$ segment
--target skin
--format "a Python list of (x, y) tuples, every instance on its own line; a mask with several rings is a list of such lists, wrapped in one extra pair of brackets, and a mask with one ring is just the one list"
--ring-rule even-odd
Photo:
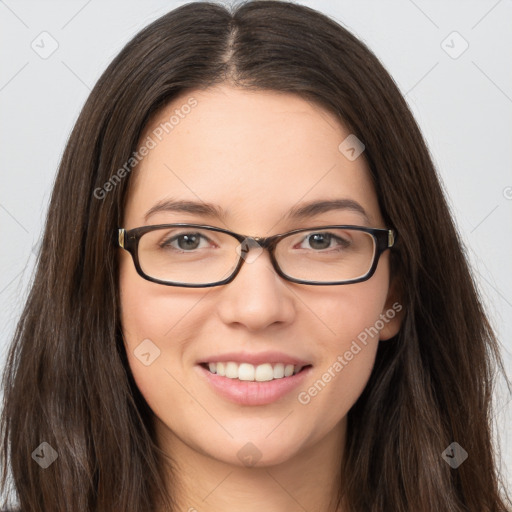
[[(341, 470), (347, 413), (363, 391), (374, 364), (379, 337), (383, 341), (398, 333), (401, 315), (397, 314), (349, 363), (305, 406), (296, 399), (299, 391), (307, 390), (351, 345), (358, 335), (377, 321), (397, 300), (389, 275), (389, 250), (383, 253), (374, 276), (365, 282), (340, 286), (310, 286), (288, 282), (275, 273), (266, 250), (251, 263), (245, 263), (235, 280), (227, 285), (209, 288), (166, 287), (143, 279), (136, 272), (131, 256), (120, 248), (120, 285), (123, 333), (130, 367), (139, 389), (154, 413), (158, 444), (177, 464), (172, 488), (180, 510), (270, 512), (309, 510), (332, 512), (330, 502), (342, 480)], [(192, 96), (199, 102), (144, 158), (132, 174), (123, 227), (129, 229), (145, 225), (179, 222), (202, 223), (224, 228), (249, 236), (267, 236), (298, 228), (335, 224), (352, 224), (386, 228), (363, 156), (351, 162), (337, 148), (350, 133), (333, 115), (295, 95), (264, 91), (249, 91), (225, 85), (181, 95), (150, 120), (144, 139)], [(270, 405), (244, 407), (221, 397), (197, 374), (196, 362), (206, 355), (241, 350), (260, 352), (275, 349), (307, 360), (314, 366), (306, 384)], [(347, 197), (361, 204), (369, 216), (370, 224), (354, 211), (331, 211), (297, 224), (284, 220), (285, 213), (299, 202)], [(225, 222), (186, 213), (159, 212), (144, 221), (144, 214), (161, 199), (172, 198), (215, 203), (230, 212)], [(150, 366), (142, 365), (133, 352), (143, 339), (149, 339), (162, 351)], [(254, 467), (246, 467), (236, 454), (248, 441), (257, 447), (261, 457)]]

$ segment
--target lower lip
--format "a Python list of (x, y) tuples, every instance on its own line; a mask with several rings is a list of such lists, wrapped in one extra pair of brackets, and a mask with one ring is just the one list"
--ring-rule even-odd
[(264, 382), (250, 381), (241, 381), (237, 379), (232, 379), (215, 374), (200, 365), (196, 366), (215, 391), (225, 398), (240, 405), (265, 405), (276, 401), (289, 393), (303, 382), (312, 369), (311, 365), (296, 374), (291, 376)]

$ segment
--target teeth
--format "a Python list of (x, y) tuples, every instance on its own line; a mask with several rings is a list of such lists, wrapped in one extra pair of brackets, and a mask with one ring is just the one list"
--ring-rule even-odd
[(273, 365), (269, 363), (261, 364), (257, 366), (247, 363), (243, 363), (239, 364), (235, 362), (221, 362), (215, 363), (208, 363), (209, 371), (220, 376), (224, 376), (231, 379), (238, 379), (244, 381), (254, 381), (263, 382), (290, 376), (299, 372), (303, 367), (299, 365), (277, 363)]
[[(251, 381), (255, 381), (255, 373), (259, 377), (261, 377), (257, 380), (271, 380), (269, 379), (262, 379), (261, 371), (256, 371), (261, 367), (255, 368), (252, 364), (243, 363), (238, 366), (234, 363), (232, 363), (235, 368), (234, 374), (232, 378), (239, 378), (239, 380)], [(269, 370), (272, 370), (271, 366)], [(273, 378), (273, 375), (270, 377)]]

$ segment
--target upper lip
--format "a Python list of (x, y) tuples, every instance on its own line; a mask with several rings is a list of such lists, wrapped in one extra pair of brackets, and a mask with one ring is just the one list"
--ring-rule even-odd
[(225, 362), (248, 363), (255, 365), (267, 363), (273, 364), (278, 363), (306, 366), (311, 364), (311, 363), (297, 357), (288, 355), (284, 353), (276, 351), (267, 351), (265, 352), (256, 353), (242, 352), (234, 352), (208, 356), (200, 360), (198, 364), (216, 362)]

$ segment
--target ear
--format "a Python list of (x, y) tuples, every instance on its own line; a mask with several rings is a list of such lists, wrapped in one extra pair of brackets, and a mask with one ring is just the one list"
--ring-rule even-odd
[(390, 284), (387, 297), (381, 316), (384, 326), (380, 331), (379, 340), (387, 340), (396, 335), (399, 331), (405, 314), (405, 310), (401, 299), (400, 286), (397, 278), (393, 278)]

